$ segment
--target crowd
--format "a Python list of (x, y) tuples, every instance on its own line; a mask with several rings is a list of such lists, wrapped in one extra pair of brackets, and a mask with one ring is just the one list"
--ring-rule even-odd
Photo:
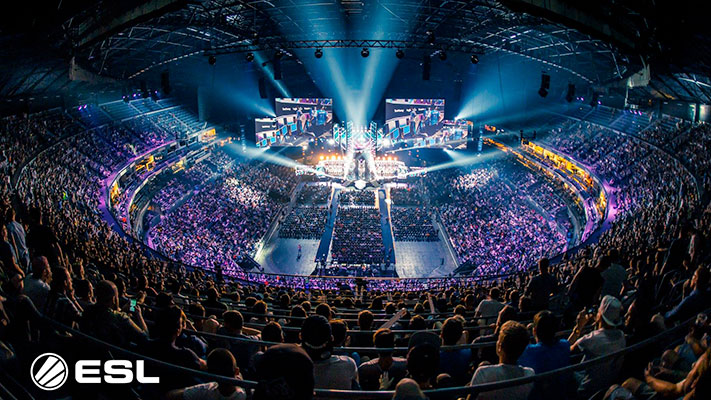
[(373, 206), (375, 203), (375, 193), (371, 190), (347, 190), (340, 192), (339, 198), (339, 204), (344, 205), (369, 206)]
[(323, 234), (328, 216), (328, 209), (324, 207), (295, 207), (289, 213), (281, 225), (279, 232), (279, 237), (283, 238), (300, 239), (320, 239)]
[(288, 182), (266, 168), (261, 168), (255, 163), (243, 163), (236, 166), (196, 193), (190, 199), (161, 218), (160, 222), (149, 232), (150, 243), (159, 251), (174, 259), (188, 264), (210, 268), (214, 265), (219, 265), (228, 270), (237, 270), (239, 261), (253, 252), (257, 243), (264, 235), (279, 210), (279, 203), (275, 199), (284, 197), (289, 187), (281, 186), (281, 182)]
[(296, 202), (301, 205), (318, 205), (327, 203), (329, 199), (331, 192), (331, 185), (315, 184), (309, 185), (305, 184), (301, 189), (297, 195)]
[(411, 206), (422, 207), (424, 204), (424, 198), (421, 192), (415, 187), (409, 186), (405, 188), (401, 187), (390, 188), (390, 196), (392, 203), (397, 206)]
[(383, 262), (384, 254), (379, 210), (374, 207), (361, 207), (357, 206), (345, 207), (339, 206), (337, 213), (331, 248), (332, 259), (335, 263), (348, 264), (377, 264)]
[(495, 275), (527, 269), (537, 259), (544, 256), (551, 256), (561, 253), (566, 243), (565, 236), (555, 229), (553, 224), (529, 205), (517, 191), (502, 182), (501, 172), (491, 167), (472, 167), (460, 173), (449, 171), (441, 173), (429, 174), (430, 192), (447, 193), (449, 197), (438, 208), (444, 225), (461, 264), (474, 266), (476, 275)]
[(432, 223), (432, 216), (428, 209), (421, 207), (392, 207), (390, 212), (393, 234), (396, 241), (422, 241), (429, 242), (438, 241), (438, 235)]
[[(711, 351), (709, 347), (709, 244), (711, 206), (699, 202), (677, 162), (659, 152), (624, 167), (633, 171), (620, 181), (620, 216), (597, 242), (567, 255), (554, 267), (541, 257), (536, 271), (520, 270), (508, 277), (487, 280), (453, 279), (436, 288), (425, 283), (406, 293), (396, 288), (405, 280), (356, 282), (346, 288), (320, 291), (317, 279), (261, 276), (252, 282), (232, 281), (204, 272), (212, 267), (202, 258), (205, 269), (190, 270), (157, 260), (110, 229), (98, 212), (101, 171), (92, 167), (90, 155), (75, 148), (75, 141), (63, 141), (28, 164), (15, 191), (17, 210), (4, 198), (2, 210), (0, 362), (4, 373), (34, 392), (28, 371), (33, 358), (46, 351), (57, 352), (69, 359), (109, 357), (107, 346), (84, 339), (77, 332), (189, 370), (159, 369), (160, 385), (92, 385), (91, 390), (71, 383), (56, 392), (58, 398), (81, 393), (90, 398), (236, 398), (275, 399), (311, 399), (314, 389), (368, 390), (395, 389), (394, 399), (424, 399), (423, 390), (498, 382), (574, 366), (578, 371), (479, 394), (478, 399), (596, 398), (625, 399), (674, 398), (697, 400), (711, 397)], [(517, 254), (506, 262), (511, 266), (546, 253), (519, 228), (528, 226), (537, 238), (551, 238), (544, 225), (524, 207), (490, 167), (431, 174), (432, 192), (448, 229), (462, 230), (449, 235), (464, 247), (460, 257), (478, 253), (465, 237), (484, 237), (498, 249)], [(269, 213), (269, 198), (291, 192), (288, 177), (243, 163), (215, 184), (249, 223), (233, 234), (245, 240), (244, 231), (260, 230), (260, 213)], [(359, 246), (380, 235), (379, 214), (375, 208), (346, 207), (338, 209), (342, 246), (357, 245), (352, 252), (359, 255), (379, 246)], [(705, 175), (704, 159), (695, 150), (706, 145), (706, 127), (700, 127), (678, 151), (694, 175)], [(256, 381), (255, 389), (245, 389), (231, 381), (200, 378), (191, 369)], [(206, 211), (197, 211), (215, 224), (208, 230), (186, 221), (198, 237), (218, 230), (221, 222)], [(506, 234), (515, 244), (533, 242), (525, 252), (503, 247)], [(201, 243), (206, 253), (223, 254), (229, 250), (212, 247), (208, 241)], [(448, 392), (433, 392), (429, 398), (457, 398)], [(18, 154), (33, 154), (31, 143)], [(206, 202), (211, 208), (215, 198), (206, 193)], [(216, 210), (230, 217), (234, 209)], [(580, 360), (596, 363), (576, 368)], [(626, 353), (599, 359), (627, 348)], [(500, 272), (497, 267), (482, 272)]]

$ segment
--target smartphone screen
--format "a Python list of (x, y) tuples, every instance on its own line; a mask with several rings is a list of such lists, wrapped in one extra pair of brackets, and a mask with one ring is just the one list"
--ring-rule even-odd
[(134, 312), (136, 307), (137, 301), (136, 299), (130, 299), (130, 306), (129, 310), (130, 312)]

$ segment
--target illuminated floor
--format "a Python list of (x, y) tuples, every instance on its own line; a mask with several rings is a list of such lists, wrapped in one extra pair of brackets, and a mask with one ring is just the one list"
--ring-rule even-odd
[(395, 241), (395, 257), (397, 261), (396, 268), (399, 277), (405, 278), (424, 277), (446, 276), (457, 268), (453, 260), (442, 241), (434, 242), (405, 242)]
[[(278, 238), (276, 236), (266, 244), (257, 255), (255, 259), (268, 273), (310, 275), (316, 267), (314, 262), (317, 252), (320, 240), (298, 239), (290, 239)], [(302, 247), (302, 254), (300, 258), (297, 258), (299, 243)]]

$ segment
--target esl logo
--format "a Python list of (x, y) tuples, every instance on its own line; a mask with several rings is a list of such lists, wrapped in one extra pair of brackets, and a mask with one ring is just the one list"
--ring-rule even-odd
[[(135, 375), (133, 362), (129, 360), (110, 360), (103, 362), (99, 360), (80, 360), (75, 363), (74, 374), (75, 381), (80, 384), (98, 384), (102, 383), (113, 384), (127, 384), (135, 382), (146, 384), (160, 383), (159, 377), (146, 376), (145, 360), (136, 360), (135, 365)], [(48, 391), (59, 389), (66, 381), (70, 373), (66, 362), (62, 357), (54, 353), (44, 353), (36, 358), (31, 365), (31, 377), (33, 382), (38, 388)]]
[(31, 378), (34, 384), (42, 390), (51, 391), (60, 388), (66, 381), (68, 377), (68, 367), (64, 359), (58, 355), (53, 353), (44, 353), (37, 357), (33, 362), (31, 366)]

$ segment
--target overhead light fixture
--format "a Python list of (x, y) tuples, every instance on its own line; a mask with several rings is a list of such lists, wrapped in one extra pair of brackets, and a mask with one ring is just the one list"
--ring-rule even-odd
[(369, 55), (369, 49), (367, 48), (363, 48), (361, 51), (361, 55), (363, 58), (367, 58)]
[(208, 58), (208, 61), (209, 65), (214, 66), (216, 63), (216, 57), (214, 55), (210, 55)]
[(254, 53), (250, 52), (248, 52), (245, 57), (246, 61), (248, 62), (252, 62), (254, 59)]
[(422, 74), (422, 80), (430, 80), (431, 60), (430, 56), (426, 54), (423, 56), (423, 60), (422, 67), (423, 65)]
[(429, 31), (426, 32), (427, 37), (426, 40), (428, 44), (433, 45), (435, 42), (435, 36), (433, 32)]
[(274, 58), (276, 59), (280, 59), (282, 58), (284, 54), (283, 51), (279, 50), (276, 50), (278, 51), (274, 54)]
[(442, 49), (439, 53), (439, 59), (443, 61), (445, 61), (447, 59), (447, 55), (445, 51), (443, 50)]
[(472, 54), (470, 60), (471, 58), (471, 63), (474, 64), (478, 64), (479, 60), (478, 56), (476, 54)]
[(315, 58), (319, 59), (322, 58), (323, 54), (323, 53), (322, 49), (318, 48), (317, 48), (314, 53)]
[(402, 49), (398, 49), (396, 52), (396, 57), (399, 59), (403, 59), (405, 55), (404, 51)]
[(568, 86), (568, 88), (566, 96), (566, 101), (569, 103), (573, 101), (575, 97), (575, 86), (573, 83), (569, 83)]
[(550, 75), (546, 74), (547, 73), (542, 73), (541, 78), (541, 82), (540, 87), (538, 93), (541, 97), (545, 98), (548, 94), (548, 91), (550, 87)]

